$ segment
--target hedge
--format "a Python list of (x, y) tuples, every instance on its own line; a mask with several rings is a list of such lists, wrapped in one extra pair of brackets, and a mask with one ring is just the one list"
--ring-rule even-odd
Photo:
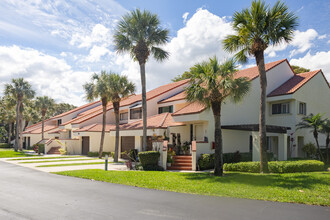
[(140, 161), (142, 166), (145, 167), (149, 165), (158, 165), (159, 157), (160, 157), (160, 153), (157, 151), (147, 151), (143, 152), (139, 152), (138, 155)]
[[(99, 152), (88, 152), (87, 156), (90, 157), (98, 157), (99, 156)], [(102, 155), (102, 157), (105, 157), (106, 153), (109, 157), (114, 157), (114, 152), (103, 152)]]
[[(272, 161), (268, 163), (268, 165), (270, 173), (288, 173), (303, 172), (324, 171), (324, 163), (320, 161), (314, 160), (301, 160), (299, 161)], [(248, 173), (259, 173), (260, 171), (260, 162), (242, 162), (238, 163), (232, 163), (224, 164), (224, 170), (227, 171), (250, 172)]]
[(13, 148), (13, 146), (11, 143), (10, 145), (7, 143), (0, 143), (0, 148)]
[[(224, 153), (223, 155), (223, 159), (224, 163), (234, 163), (243, 162), (252, 161), (252, 153), (241, 153), (238, 151), (234, 153)], [(201, 155), (198, 160), (198, 165), (200, 170), (213, 169), (214, 167), (214, 154), (201, 154)], [(274, 159), (273, 157), (273, 153), (268, 153), (268, 160), (270, 161)]]

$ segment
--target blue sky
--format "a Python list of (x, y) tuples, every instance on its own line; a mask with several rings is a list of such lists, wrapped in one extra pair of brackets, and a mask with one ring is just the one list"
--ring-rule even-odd
[[(146, 9), (158, 14), (163, 26), (169, 29), (171, 38), (169, 43), (163, 48), (169, 51), (171, 55), (169, 59), (163, 63), (158, 63), (151, 58), (147, 65), (147, 88), (151, 89), (168, 82), (177, 75), (182, 73), (195, 63), (216, 55), (221, 59), (231, 56), (222, 50), (221, 41), (226, 35), (233, 32), (230, 23), (233, 12), (250, 6), (250, 0), (216, 1), (179, 0), (175, 1), (145, 0), (123, 0), (119, 1), (105, 0), (72, 0), (66, 1), (52, 0), (34, 0), (18, 1), (1, 0), (0, 5), (0, 81), (0, 95), (2, 95), (4, 84), (9, 83), (11, 78), (23, 77), (32, 84), (38, 95), (48, 95), (59, 101), (68, 102), (77, 105), (85, 103), (82, 85), (89, 80), (94, 72), (98, 73), (102, 70), (111, 70), (128, 76), (137, 86), (139, 93), (140, 87), (140, 80), (138, 64), (132, 61), (128, 55), (119, 55), (115, 53), (112, 41), (113, 30), (122, 15), (135, 8)], [(288, 1), (286, 3), (299, 18), (299, 25), (292, 43), (288, 45), (284, 44), (274, 47), (270, 47), (266, 52), (266, 62), (287, 58), (291, 64), (299, 65), (313, 70), (321, 68), (330, 81), (330, 6), (330, 1)], [(249, 63), (242, 67), (249, 67), (255, 63), (252, 58)], [(275, 1), (270, 0), (266, 2), (272, 5)]]

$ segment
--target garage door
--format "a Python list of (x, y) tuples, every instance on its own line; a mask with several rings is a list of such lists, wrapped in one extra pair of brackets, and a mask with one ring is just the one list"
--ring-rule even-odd
[(121, 152), (125, 152), (125, 150), (128, 154), (130, 150), (135, 148), (135, 137), (133, 136), (122, 136), (121, 139)]

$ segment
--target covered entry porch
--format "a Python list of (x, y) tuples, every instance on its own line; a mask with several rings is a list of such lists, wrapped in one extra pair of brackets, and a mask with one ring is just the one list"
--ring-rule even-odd
[[(291, 128), (280, 126), (270, 125), (266, 125), (267, 139), (267, 152), (271, 152), (277, 160), (287, 160), (288, 141), (288, 137), (287, 132)], [(249, 143), (245, 143), (249, 145), (249, 151), (252, 152), (252, 161), (260, 161), (260, 153), (259, 130), (259, 124), (247, 124), (245, 125), (226, 125), (222, 126), (222, 129), (235, 130), (244, 131), (248, 132), (249, 137)]]

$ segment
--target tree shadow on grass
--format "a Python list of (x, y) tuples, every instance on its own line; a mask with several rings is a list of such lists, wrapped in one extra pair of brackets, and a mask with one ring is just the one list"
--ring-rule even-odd
[(287, 189), (302, 188), (313, 189), (315, 185), (328, 185), (329, 183), (330, 173), (323, 172), (318, 174), (312, 173), (298, 173), (290, 175), (280, 174), (258, 174), (242, 173), (238, 173), (230, 172), (232, 173), (227, 173), (222, 177), (217, 177), (210, 173), (196, 173), (192, 174), (186, 173), (182, 175), (188, 180), (195, 180), (204, 181), (210, 183), (233, 184), (239, 184), (255, 186), (279, 187)]

